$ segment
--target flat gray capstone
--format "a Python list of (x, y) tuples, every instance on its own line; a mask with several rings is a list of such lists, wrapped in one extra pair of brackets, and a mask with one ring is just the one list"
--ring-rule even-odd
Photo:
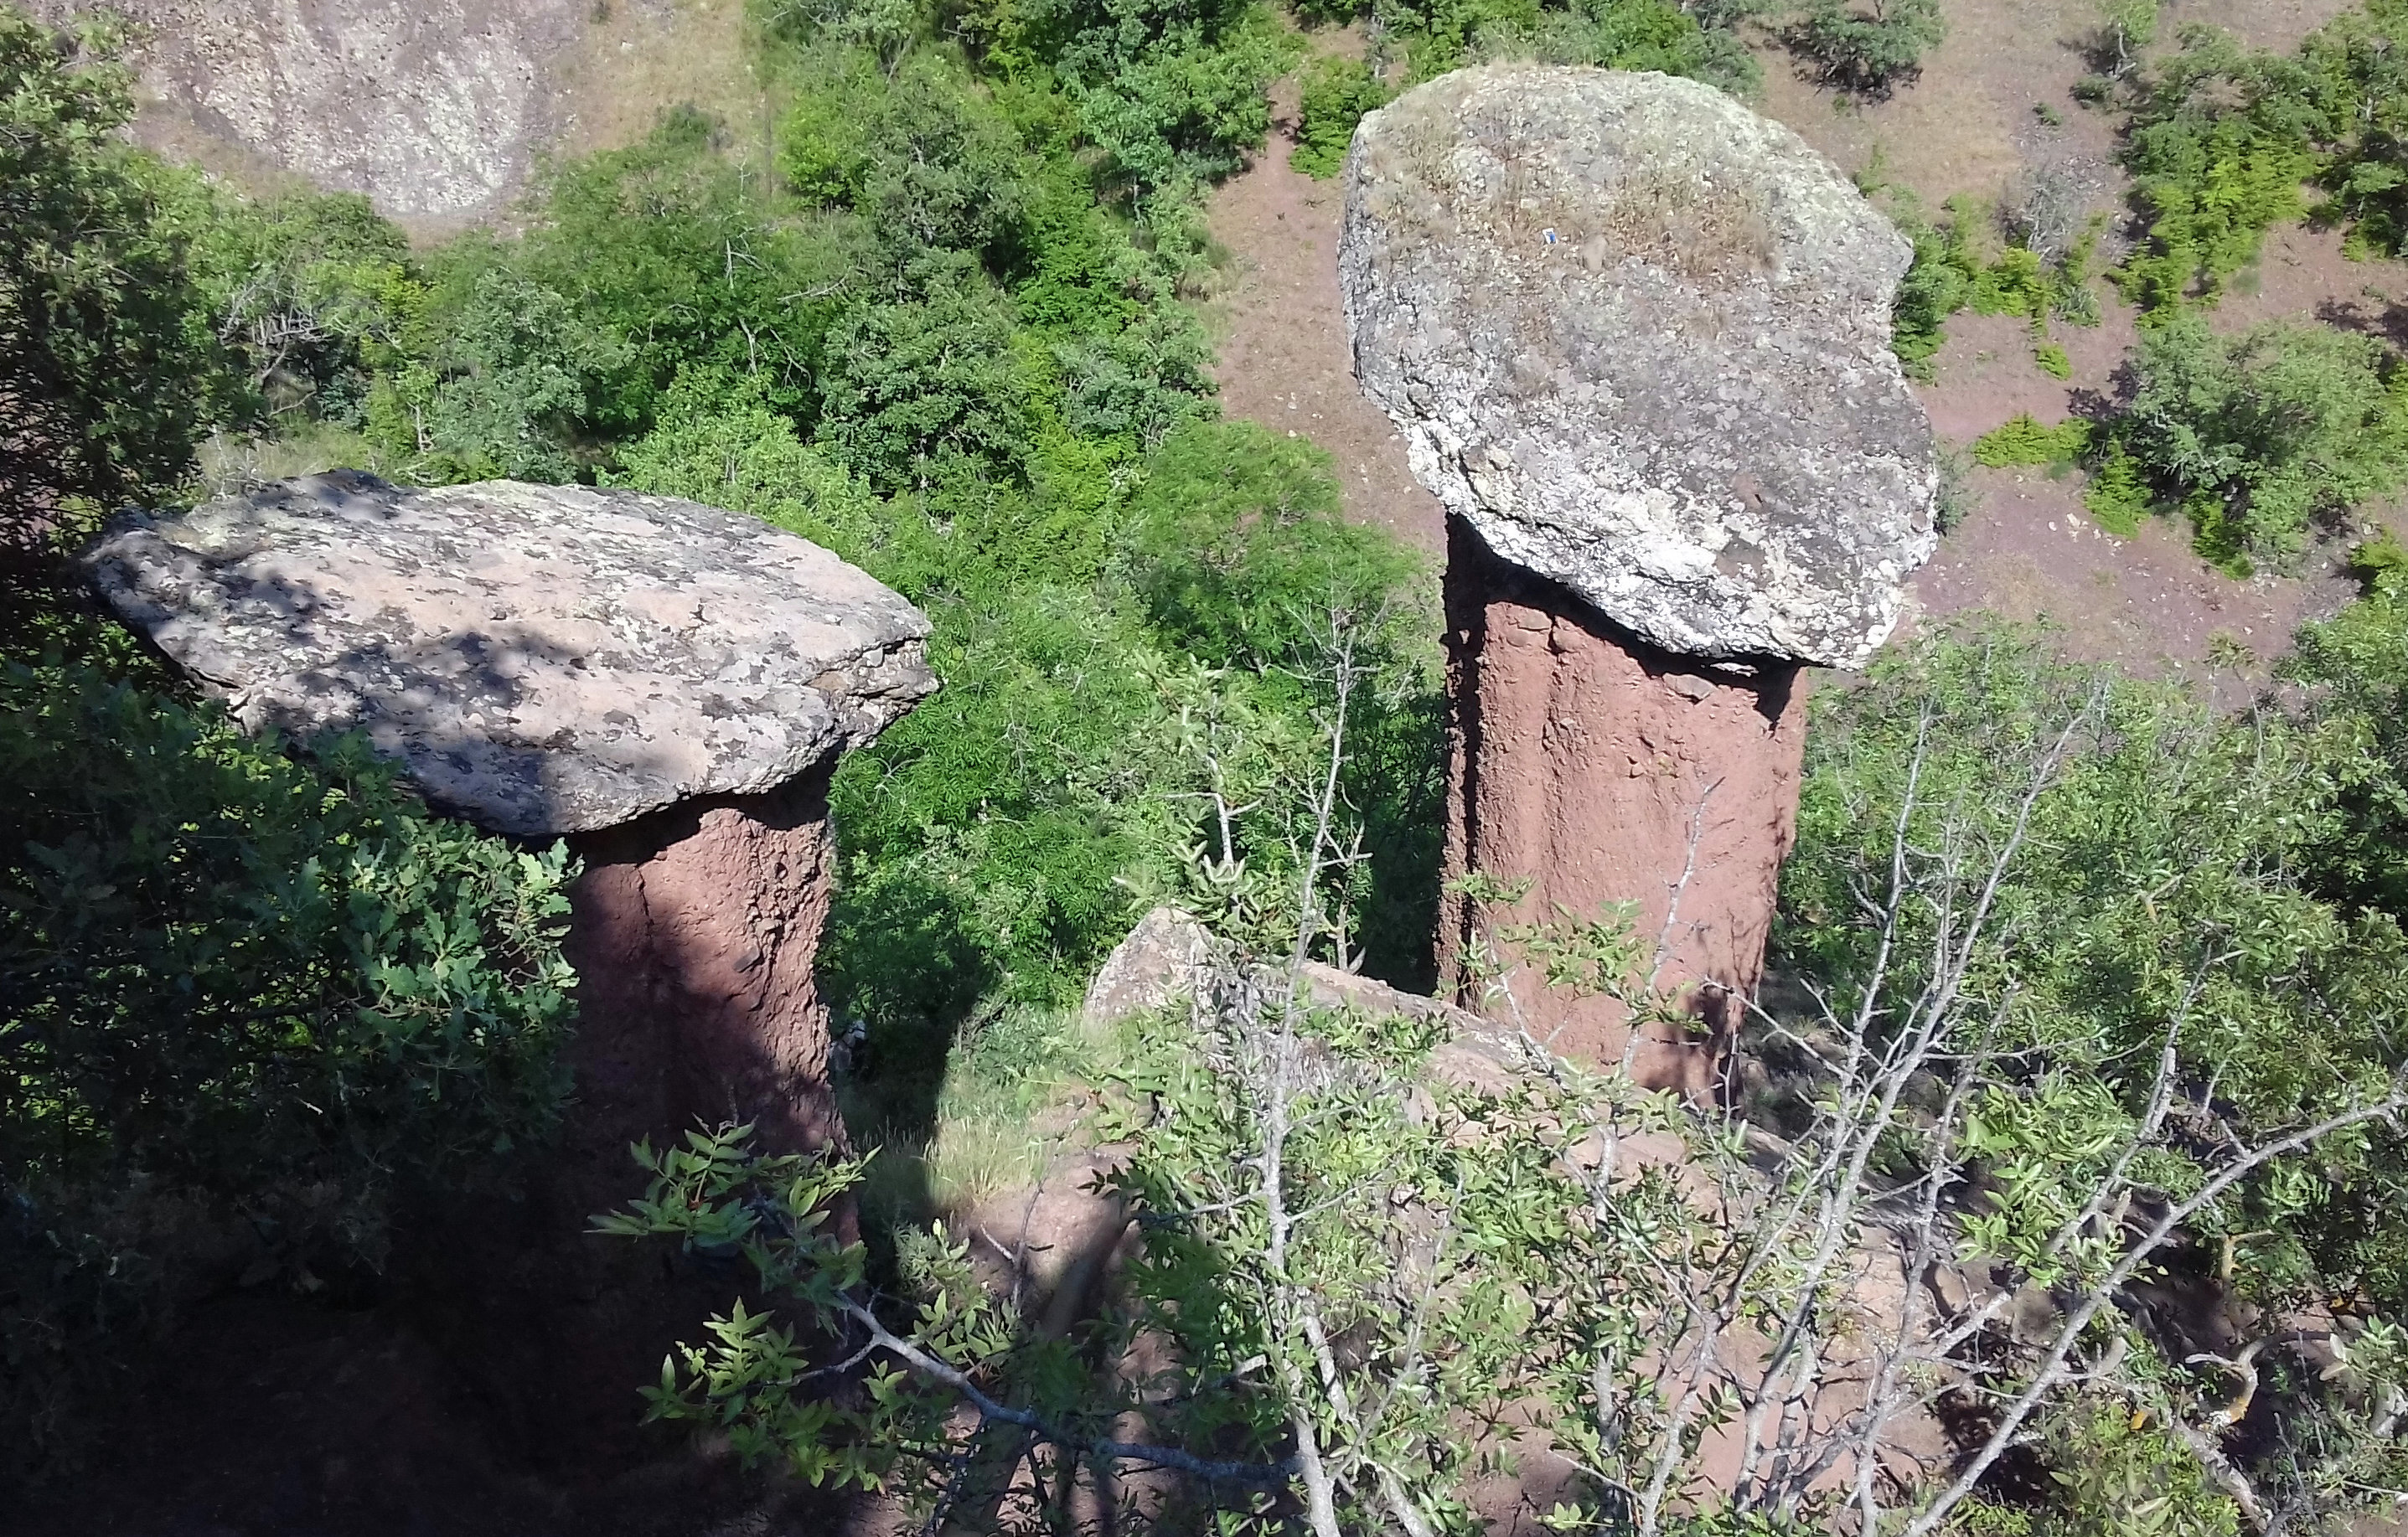
[(1791, 133), (1698, 82), (1666, 76), (1522, 64), (1467, 68), (1421, 86), (1362, 120), (1346, 162), (1340, 280), (1360, 385), (1405, 431), (1415, 476), (1504, 559), (1562, 584), (1655, 646), (1702, 658), (1779, 657), (1845, 666), (1863, 662), (1896, 624), (1903, 578), (1932, 553), (1937, 468), (1931, 430), (1889, 347), (1892, 300), (1912, 248), (1832, 165)]
[(84, 559), (92, 579), (121, 617), (228, 702), (241, 724), (303, 738), (359, 729), (437, 806), (495, 832), (539, 838), (609, 827), (693, 796), (763, 792), (876, 735), (937, 687), (924, 661), (925, 618), (901, 597), (827, 550), (739, 513), (633, 491), (497, 481), (418, 491), (341, 470), (208, 503), (180, 517), (135, 512), (115, 519)]

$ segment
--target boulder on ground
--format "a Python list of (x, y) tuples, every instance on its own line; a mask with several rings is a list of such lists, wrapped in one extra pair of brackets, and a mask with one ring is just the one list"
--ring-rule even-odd
[(1699, 82), (1660, 75), (1498, 64), (1442, 76), (1364, 118), (1347, 161), (1340, 278), (1361, 387), (1404, 428), (1416, 476), (1504, 561), (1563, 584), (1615, 624), (1663, 649), (1697, 658), (1782, 658), (1846, 667), (1862, 663), (1896, 623), (1901, 582), (1935, 548), (1933, 436), (1889, 347), (1892, 300), (1912, 248), (1832, 165), (1790, 132)]

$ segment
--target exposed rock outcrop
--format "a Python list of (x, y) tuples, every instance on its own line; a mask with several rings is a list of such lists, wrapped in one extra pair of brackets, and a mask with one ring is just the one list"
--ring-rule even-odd
[(1902, 577), (1931, 553), (1936, 473), (1930, 430), (1889, 349), (1891, 300), (1911, 248), (1838, 171), (1789, 131), (1691, 79), (1581, 69), (1507, 64), (1458, 71), (1417, 89), (1363, 120), (1347, 163), (1340, 275), (1360, 384), (1405, 429), (1416, 475), (1500, 557), (1561, 583), (1645, 642), (1685, 656), (1860, 664), (1895, 624)]
[(567, 947), (581, 979), (577, 1060), (583, 1097), (572, 1141), (616, 1166), (629, 1139), (674, 1133), (698, 1117), (756, 1118), (773, 1144), (809, 1146), (842, 1138), (826, 1075), (828, 1034), (811, 968), (835, 875), (824, 789), (837, 756), (869, 740), (936, 686), (924, 659), (926, 620), (900, 597), (825, 550), (738, 513), (632, 492), (497, 482), (422, 491), (340, 471), (207, 504), (183, 517), (127, 514), (86, 555), (94, 584), (126, 620), (226, 700), (240, 721), (301, 737), (358, 730), (437, 805), (495, 832), (537, 839), (566, 834), (584, 861)]
[(1454, 753), (1447, 870), (1528, 883), (1528, 895), (1501, 912), (1453, 899), (1440, 922), (1441, 973), (1472, 1003), (1464, 958), (1492, 925), (1627, 902), (1655, 983), (1687, 998), (1699, 1028), (1676, 1040), (1630, 1040), (1620, 1005), (1517, 984), (1512, 1009), (1561, 1050), (1629, 1064), (1647, 1082), (1701, 1089), (1711, 1043), (1756, 983), (1781, 863), (1792, 839), (1802, 739), (1803, 665), (1858, 665), (1894, 628), (1903, 578), (1935, 548), (1933, 436), (1888, 347), (1891, 302), (1911, 249), (1837, 171), (1791, 134), (1698, 82), (1659, 76), (1515, 64), (1465, 70), (1422, 86), (1363, 120), (1348, 159), (1340, 275), (1360, 384), (1406, 431), (1415, 474), (1450, 509), (1446, 594)]
[(304, 737), (359, 729), (437, 805), (495, 832), (536, 838), (600, 830), (695, 797), (763, 793), (877, 734), (934, 686), (924, 663), (925, 619), (900, 597), (824, 549), (738, 513), (634, 492), (498, 482), (409, 491), (354, 472), (335, 472), (208, 503), (179, 518), (136, 513), (118, 519), (86, 558), (97, 586), (122, 618), (224, 697), (244, 725)]
[[(145, 118), (153, 138), (190, 135), (229, 143), (270, 164), (334, 190), (365, 192), (386, 213), (406, 216), (466, 216), (495, 207), (513, 191), (548, 127), (544, 75), (549, 63), (580, 34), (594, 9), (589, 0), (118, 0), (110, 8), (135, 23), (135, 52), (151, 103)], [(41, 0), (36, 8), (54, 22), (93, 8), (76, 0)]]

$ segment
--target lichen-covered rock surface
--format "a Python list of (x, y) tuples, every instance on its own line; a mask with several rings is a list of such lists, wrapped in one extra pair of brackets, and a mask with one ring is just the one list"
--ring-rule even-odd
[[(576, 0), (119, 0), (108, 8), (134, 23), (135, 54), (146, 88), (145, 137), (180, 153), (220, 142), (334, 190), (365, 192), (387, 214), (464, 217), (493, 209), (517, 187), (548, 127), (546, 65), (584, 31), (594, 7)], [(38, 0), (33, 9), (55, 22), (93, 7), (75, 0)]]
[(406, 491), (354, 472), (333, 472), (210, 502), (179, 518), (135, 512), (115, 520), (85, 558), (94, 583), (121, 616), (226, 700), (241, 722), (302, 737), (359, 729), (438, 806), (499, 833), (540, 837), (608, 828), (693, 796), (764, 793), (877, 734), (937, 686), (924, 662), (925, 618), (896, 593), (824, 549), (739, 513), (629, 491), (495, 482)]
[(1845, 666), (1863, 662), (1897, 622), (1901, 579), (1931, 553), (1937, 474), (1931, 431), (1889, 348), (1891, 302), (1911, 247), (1834, 167), (1790, 132), (1698, 82), (1664, 76), (1527, 64), (1467, 68), (1421, 86), (1362, 121), (1348, 158), (1340, 273), (1361, 385), (1406, 430), (1414, 473), (1501, 558), (1564, 585), (1646, 642), (1699, 658), (1776, 657)]

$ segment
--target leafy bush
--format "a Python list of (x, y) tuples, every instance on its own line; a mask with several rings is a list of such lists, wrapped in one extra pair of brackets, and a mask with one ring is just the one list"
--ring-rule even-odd
[(2401, 855), (2408, 846), (2408, 555), (2394, 539), (2361, 546), (2355, 563), (2369, 590), (2334, 618), (2306, 626), (2300, 632), (2296, 654), (2281, 665), (2285, 676), (2316, 688), (2322, 709), (2363, 723), (2384, 767), (2351, 789), (2349, 822), (2333, 836), (2319, 875), (2336, 899), (2365, 904), (2396, 914), (2408, 915), (2408, 862)]
[(2102, 529), (2122, 538), (2137, 535), (2143, 519), (2151, 512), (2155, 499), (2142, 464), (2113, 436), (2082, 494), (2086, 509)]
[(1543, 7), (1525, 15), (1526, 7), (1499, 6), (1474, 28), (1469, 53), (1484, 60), (1515, 59), (1637, 71), (1653, 70), (1699, 78), (1735, 93), (1752, 93), (1759, 84), (1760, 65), (1730, 29), (1740, 11), (1714, 20), (1712, 10), (1670, 5), (1661, 0), (1570, 0), (1560, 8)]
[(1938, 223), (1926, 222), (1908, 198), (1893, 213), (1914, 246), (1914, 256), (1894, 300), (1892, 347), (1912, 377), (1930, 378), (1930, 360), (1944, 341), (1946, 320), (1967, 307), (1985, 315), (2012, 315), (2029, 320), (2036, 362), (2054, 377), (2066, 377), (2071, 369), (2062, 349), (2048, 339), (2051, 316), (2075, 324), (2095, 325), (2099, 317), (2090, 283), (2097, 235), (2095, 224), (2047, 256), (2029, 242), (2044, 232), (2020, 220), (2011, 240), (1993, 257), (1983, 253), (1982, 232), (1992, 221), (1987, 210), (1972, 199), (1950, 198)]
[(1339, 174), (1357, 123), (1365, 114), (1384, 105), (1390, 95), (1368, 64), (1360, 61), (1326, 56), (1315, 60), (1304, 74), (1301, 89), (1297, 148), (1291, 153), (1290, 164), (1309, 176), (1326, 179)]
[(2272, 324), (2236, 337), (2218, 336), (2195, 317), (2177, 316), (2144, 332), (2131, 365), (2137, 385), (2131, 404), (2112, 428), (2114, 441), (2160, 505), (2178, 506), (2192, 519), (2201, 552), (2237, 571), (2260, 559), (2285, 562), (2299, 554), (2311, 527), (2397, 485), (2408, 472), (2408, 381), (2394, 357), (2372, 339), (2317, 326)]
[[(1362, 619), (1377, 618), (1418, 571), (1419, 562), (1394, 539), (1343, 519), (1330, 456), (1306, 439), (1286, 437), (1253, 423), (1213, 422), (1187, 425), (1167, 440), (1150, 463), (1147, 482), (1130, 498), (1119, 552), (1120, 566), (1158, 635), (1214, 665), (1302, 665), (1313, 659), (1315, 642), (1327, 637), (1330, 608)], [(1394, 645), (1394, 628), (1378, 638)]]
[(2093, 430), (2090, 422), (2073, 418), (2051, 427), (2042, 427), (2028, 414), (2020, 414), (1977, 439), (1971, 450), (1976, 463), (1991, 467), (2067, 463), (2086, 452), (2090, 443)]
[(355, 740), (330, 748), (322, 772), (247, 738), (215, 710), (194, 710), (80, 666), (7, 664), (0, 672), (0, 1203), (1, 1416), (18, 1450), (43, 1456), (82, 1388), (207, 1275), (206, 1259), (308, 1284), (312, 1270), (381, 1262), (393, 1195), (409, 1182), (471, 1180), (552, 1122), (566, 1086), (554, 1054), (569, 1018), (570, 974), (558, 953), (569, 869), (564, 852), (528, 853), (416, 808)]
[(2299, 57), (2328, 107), (2333, 147), (2319, 180), (2330, 198), (2329, 213), (2352, 224), (2352, 243), (2366, 249), (2396, 256), (2408, 249), (2408, 65), (2401, 45), (2408, 36), (2408, 7), (2396, 0), (2367, 0), (2301, 41)]
[(1736, 94), (1752, 95), (1760, 82), (1760, 67), (1733, 30), (1739, 23), (1770, 8), (1769, 0), (1708, 0), (1680, 7), (1664, 0), (1340, 0), (1310, 8), (1316, 20), (1366, 20), (1374, 24), (1382, 47), (1402, 52), (1411, 82), (1426, 81), (1470, 61), (1515, 60), (1671, 73), (1700, 78)]
[(2265, 230), (2306, 212), (2301, 186), (2318, 167), (2315, 140), (2321, 130), (2298, 71), (2271, 55), (2246, 55), (2223, 33), (2199, 28), (2186, 32), (2184, 50), (2167, 62), (2136, 109), (2122, 156), (2134, 179), (2134, 198), (2147, 225), (2147, 240), (2115, 275), (2127, 298), (2151, 313), (2166, 312), (2190, 296), (2212, 300), (2223, 283), (2258, 253)]
[(2123, 153), (2149, 236), (2117, 274), (2127, 296), (2152, 313), (2163, 313), (2190, 298), (2212, 303), (2226, 281), (2258, 254), (2266, 230), (2311, 212), (2303, 185), (2315, 182), (2328, 195), (2314, 211), (2349, 228), (2352, 246), (2383, 252), (2401, 249), (2403, 188), (2408, 188), (2408, 70), (2398, 44), (2404, 11), (2398, 0), (2371, 0), (2309, 35), (2291, 57), (2244, 50), (2227, 35), (2202, 26), (2186, 30), (2181, 50), (2162, 64), (2141, 93)]
[(1813, 0), (1802, 18), (1790, 25), (1783, 35), (1789, 49), (1811, 64), (1823, 83), (1863, 97), (1883, 98), (1917, 77), (1923, 56), (1939, 44), (1946, 31), (1937, 0), (1873, 0), (1869, 10), (1859, 9), (1854, 0)]
[(205, 424), (227, 406), (234, 379), (213, 330), (200, 321), (201, 295), (185, 263), (186, 235), (161, 219), (163, 178), (114, 135), (133, 116), (129, 74), (113, 62), (113, 38), (94, 30), (68, 41), (12, 7), (0, 7), (0, 408), (12, 421), (0, 458), (0, 491), (9, 503), (0, 533), (19, 536), (18, 520), (51, 511), (35, 488), (108, 502), (180, 477)]
[(1260, 143), (1269, 124), (1268, 85), (1295, 63), (1301, 49), (1294, 36), (1251, 0), (1037, 0), (1025, 5), (998, 0), (968, 0), (955, 8), (951, 29), (967, 39), (989, 70), (1013, 80), (1044, 81), (1059, 89), (1081, 135), (1101, 152), (1109, 178), (1143, 197), (1234, 171), (1241, 150)]
[[(1964, 835), (2028, 815), (2030, 855), (1995, 895), (1997, 931), (2015, 954), (1996, 983), (2014, 994), (1999, 1021), (2008, 1048), (2046, 1040), (2034, 1068), (2136, 1104), (2170, 1021), (2179, 1018), (2179, 1060), (2195, 1081), (2212, 1081), (2234, 1130), (2284, 1127), (2389, 1075), (2401, 1061), (2388, 1021), (2404, 1002), (2380, 976), (2408, 959), (2397, 911), (2336, 899), (2334, 852), (2360, 847), (2363, 789), (2390, 774), (2357, 707), (2224, 718), (2184, 692), (2056, 662), (2026, 637), (1979, 631), (1876, 666), (1870, 688), (1830, 696), (1811, 742), (1797, 853), (1784, 871), (1781, 949), (1821, 987), (1840, 987), (1874, 955), (1847, 918), (1848, 889), (1885, 852), (1914, 763), (1915, 814)], [(2337, 1150), (2318, 1170), (2247, 1185), (2213, 1212), (2210, 1233), (2230, 1233), (2247, 1261), (2236, 1283), (2251, 1296), (2308, 1295), (2336, 1276), (2369, 1274), (2368, 1256), (2408, 1241), (2375, 1211), (2399, 1178), (2398, 1142), (2387, 1132)], [(2098, 710), (2096, 724), (2069, 739), (2063, 769), (2030, 806), (1999, 776), (2074, 706)], [(1918, 961), (1898, 985), (1912, 990), (1924, 974)]]

